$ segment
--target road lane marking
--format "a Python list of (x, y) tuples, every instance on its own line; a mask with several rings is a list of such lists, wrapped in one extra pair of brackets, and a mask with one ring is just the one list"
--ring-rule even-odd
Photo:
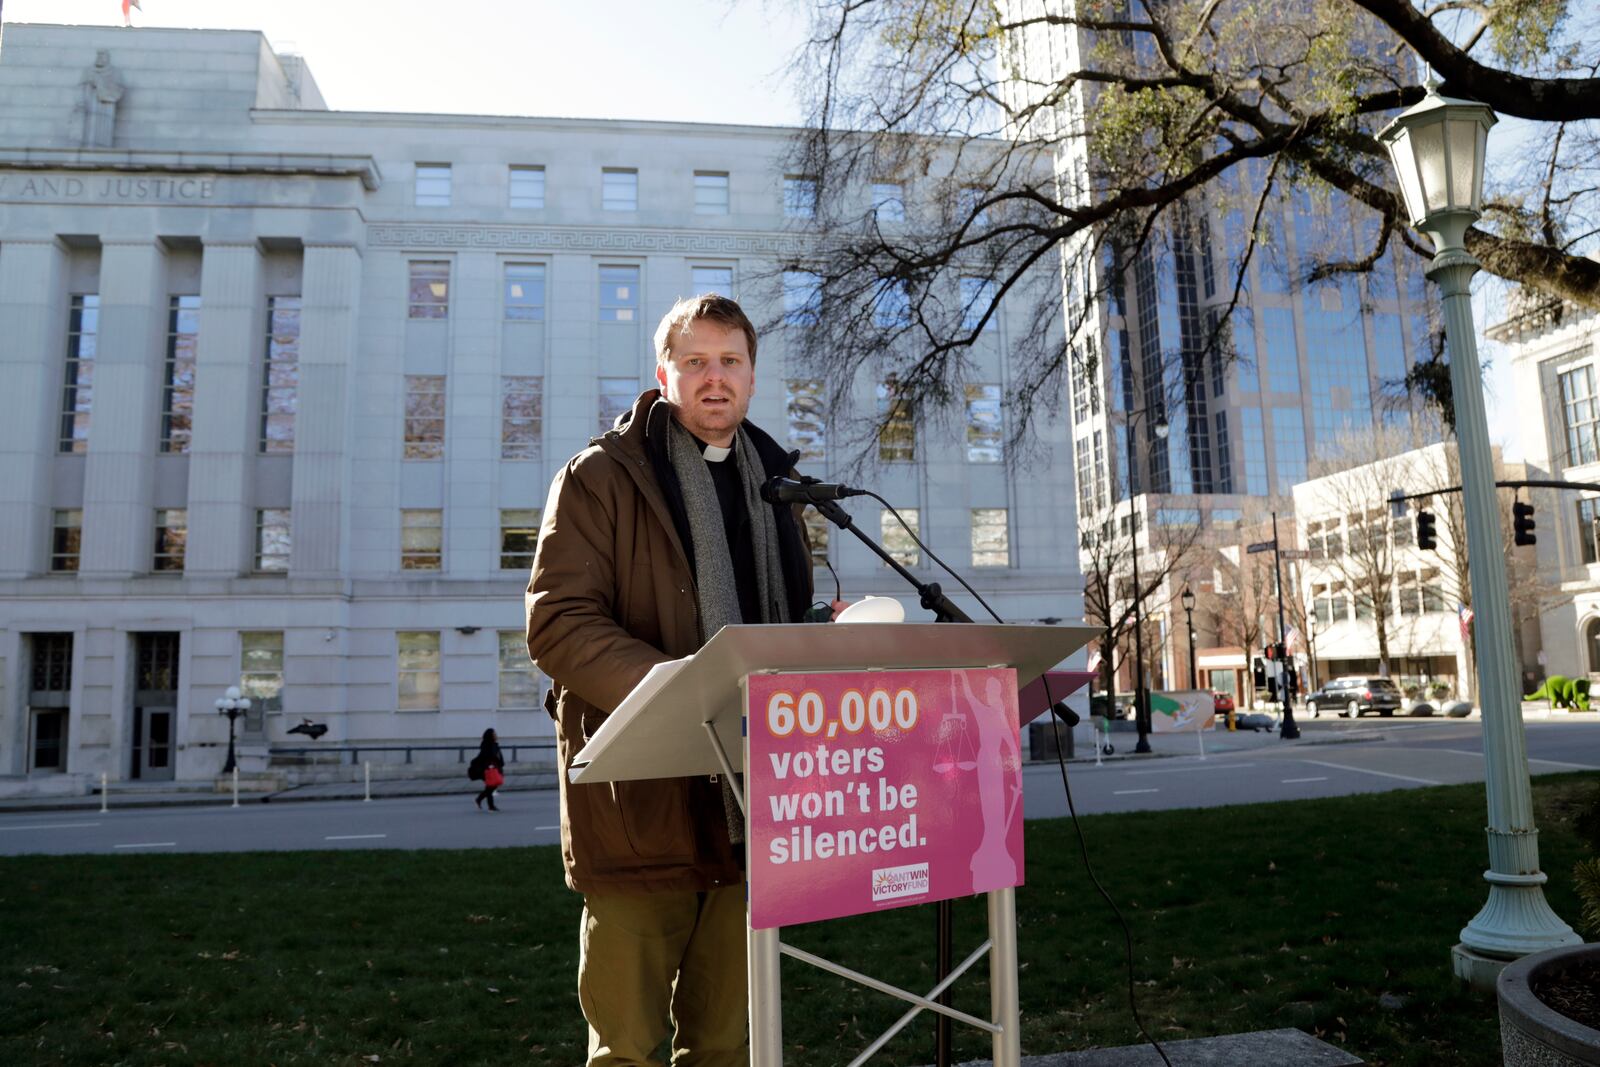
[(29, 831), (97, 827), (100, 822), (86, 822), (80, 823), (43, 824), (11, 826), (0, 826), (0, 831)]
[[(1596, 766), (1533, 757), (1529, 756), (1527, 760), (1531, 763), (1540, 763), (1577, 770), (1600, 770)], [(1436, 749), (1436, 751), (1472, 756), (1478, 758), (1483, 758), (1483, 753), (1469, 750), (1441, 749)]]
[(176, 842), (168, 841), (170, 842), (157, 842), (137, 843), (117, 844), (112, 847), (118, 849), (154, 848), (167, 847), (175, 847)]
[(1306, 777), (1282, 779), (1280, 783), (1285, 784), (1313, 782), (1327, 781), (1330, 779), (1326, 776), (1315, 776), (1313, 777)]
[(1125, 772), (1130, 776), (1168, 774), (1201, 771), (1228, 771), (1256, 766), (1257, 764), (1246, 762), (1212, 766), (1202, 766), (1198, 765), (1148, 770), (1132, 770)]
[(1122, 790), (1114, 791), (1113, 795), (1145, 794), (1159, 792), (1159, 789), (1153, 788), (1148, 788), (1144, 789)]
[(370, 834), (334, 835), (325, 836), (324, 841), (381, 839), (388, 837), (386, 833)]
[(1445, 783), (1430, 779), (1362, 768), (1315, 760), (1302, 759), (1301, 762), (1316, 766), (1406, 781), (1424, 785), (1440, 785)]

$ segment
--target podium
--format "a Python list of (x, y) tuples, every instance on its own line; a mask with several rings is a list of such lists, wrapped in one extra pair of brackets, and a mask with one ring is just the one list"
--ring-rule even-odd
[[(1015, 886), (1021, 883), (1021, 784), (1017, 692), (1094, 638), (1090, 626), (863, 624), (727, 625), (693, 656), (658, 665), (637, 685), (575, 756), (569, 774), (574, 784), (702, 775), (748, 773), (735, 793), (746, 818), (748, 975), (751, 1064), (770, 1067), (782, 1065), (780, 957), (784, 954), (911, 1004), (911, 1008), (852, 1062), (864, 1063), (924, 1009), (991, 1033), (995, 1067), (1020, 1064)], [(780, 942), (780, 926), (974, 894), (986, 893), (990, 937), (927, 994), (913, 993)], [(937, 998), (986, 954), (990, 965), (991, 1011), (987, 1021), (940, 1003)], [(794, 892), (787, 879), (803, 881), (804, 892)]]

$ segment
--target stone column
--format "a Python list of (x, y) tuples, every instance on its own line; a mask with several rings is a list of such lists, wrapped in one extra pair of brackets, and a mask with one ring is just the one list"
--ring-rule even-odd
[(291, 572), (302, 576), (338, 577), (343, 570), (348, 550), (348, 502), (345, 497), (351, 450), (351, 359), (357, 345), (362, 272), (360, 251), (347, 245), (306, 246), (302, 271), (302, 306), (293, 475)]
[(65, 291), (67, 259), (65, 248), (54, 239), (35, 241), (5, 241), (0, 247), (0, 374), (5, 390), (9, 415), (0, 421), (0, 576), (17, 577), (49, 570), (51, 509), (50, 470), (58, 443), (68, 306)]
[(116, 578), (148, 572), (152, 567), (154, 458), (158, 445), (164, 344), (167, 321), (167, 290), (164, 248), (155, 240), (103, 244), (100, 277), (101, 301), (94, 406), (85, 481), (81, 574)]
[(187, 575), (233, 576), (252, 569), (254, 459), (260, 427), (260, 352), (264, 346), (262, 318), (262, 260), (256, 245), (252, 243), (206, 244), (201, 273), (201, 307), (196, 369), (192, 443), (190, 448), (188, 508), (189, 544), (185, 562)]

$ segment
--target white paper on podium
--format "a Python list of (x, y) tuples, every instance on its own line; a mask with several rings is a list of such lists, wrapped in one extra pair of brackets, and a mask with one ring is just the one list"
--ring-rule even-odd
[(722, 769), (701, 723), (712, 721), (735, 771), (743, 769), (741, 677), (756, 671), (822, 671), (1010, 666), (1017, 669), (1019, 686), (1031, 682), (1092, 639), (1097, 631), (1085, 626), (966, 624), (851, 624), (732, 625), (723, 628), (694, 656), (660, 664), (625, 698), (574, 757), (569, 779), (576, 784), (721, 773)]

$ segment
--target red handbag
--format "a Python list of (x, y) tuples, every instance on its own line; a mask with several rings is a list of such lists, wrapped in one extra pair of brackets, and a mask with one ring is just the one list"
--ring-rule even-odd
[(504, 781), (504, 775), (499, 769), (491, 765), (485, 769), (483, 779), (485, 786), (489, 788), (496, 788), (502, 785)]

